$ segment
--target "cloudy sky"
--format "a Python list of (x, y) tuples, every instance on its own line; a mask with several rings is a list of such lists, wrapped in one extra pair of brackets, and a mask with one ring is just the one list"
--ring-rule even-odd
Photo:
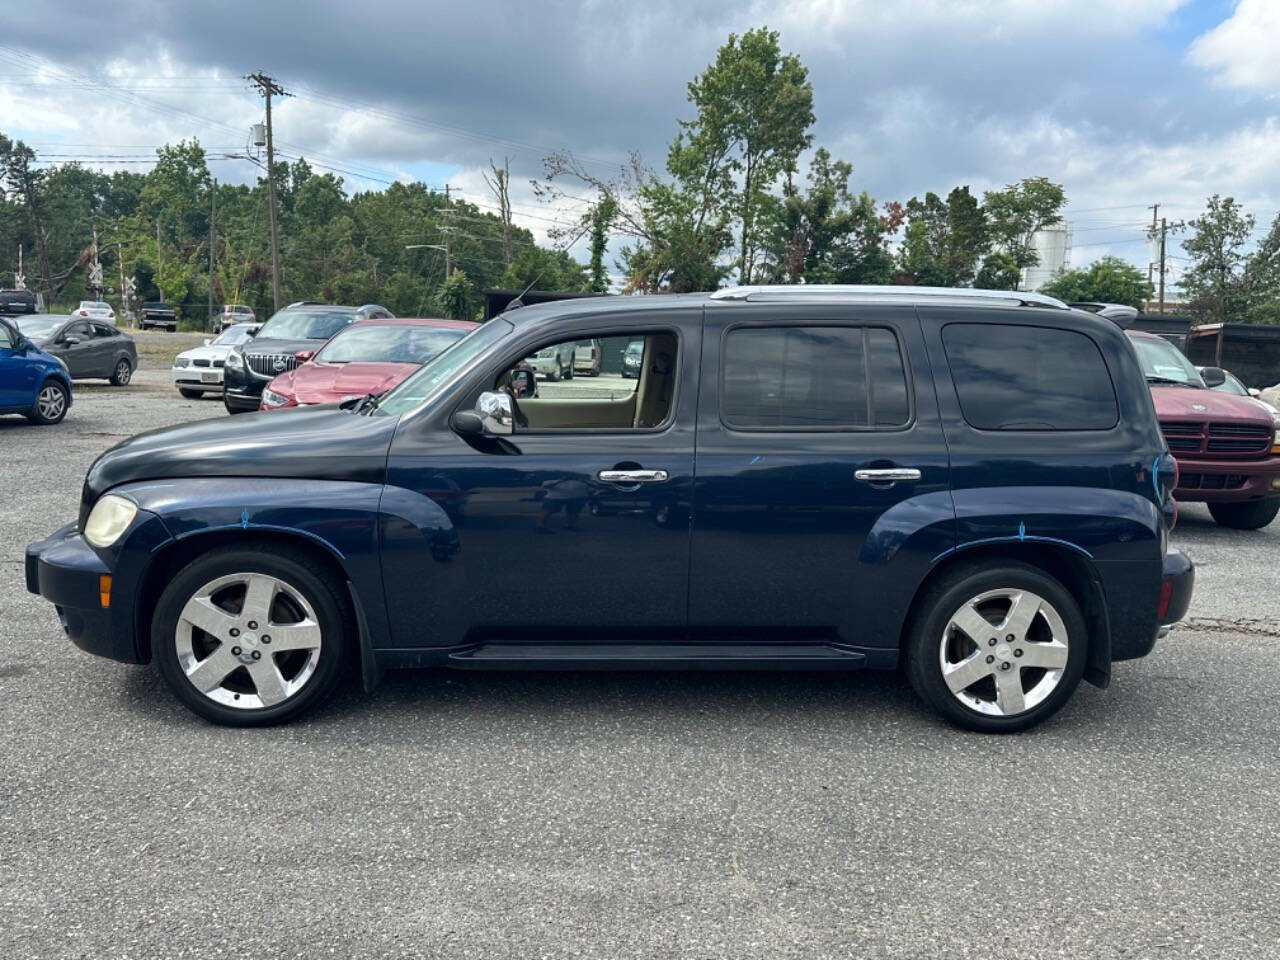
[[(45, 0), (0, 11), (0, 130), (29, 142), (51, 161), (95, 158), (107, 170), (136, 164), (160, 143), (195, 136), (216, 156), (244, 152), (249, 124), (261, 119), (261, 103), (240, 76), (253, 70), (270, 72), (293, 94), (274, 111), (278, 148), (340, 173), (351, 189), (372, 189), (405, 177), (453, 187), (478, 204), (492, 203), (479, 172), (490, 158), (511, 158), (518, 220), (540, 235), (575, 208), (540, 206), (526, 185), (551, 150), (568, 149), (605, 177), (633, 149), (660, 168), (678, 116), (689, 116), (684, 84), (706, 66), (729, 33), (768, 24), (811, 70), (817, 118), (814, 140), (855, 165), (855, 186), (885, 201), (967, 184), (978, 191), (1035, 174), (1064, 183), (1074, 232), (1073, 266), (1113, 252), (1145, 267), (1148, 257), (1143, 225), (1154, 202), (1173, 220), (1195, 216), (1211, 192), (1233, 195), (1268, 224), (1280, 205), (1280, 0), (648, 0), (541, 0), (453, 3), (419, 0), (178, 3), (161, 0), (115, 0), (108, 4)], [(210, 163), (217, 177), (227, 181), (251, 179), (253, 166), (230, 156)]]

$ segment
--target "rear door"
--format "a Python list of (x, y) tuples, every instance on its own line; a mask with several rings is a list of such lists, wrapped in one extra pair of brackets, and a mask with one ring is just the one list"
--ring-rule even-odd
[(700, 393), (691, 553), (690, 626), (695, 639), (832, 640), (856, 646), (894, 648), (912, 588), (905, 586), (953, 543), (954, 517), (949, 494), (949, 464), (920, 328), (913, 309), (886, 305), (712, 303), (707, 307)]
[(91, 323), (94, 347), (93, 361), (98, 376), (109, 376), (113, 373), (117, 355), (124, 344), (123, 339), (117, 330), (108, 323), (100, 322)]

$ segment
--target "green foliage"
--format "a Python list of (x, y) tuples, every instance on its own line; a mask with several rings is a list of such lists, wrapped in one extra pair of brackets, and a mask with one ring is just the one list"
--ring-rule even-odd
[(609, 284), (604, 259), (611, 227), (617, 212), (617, 201), (612, 195), (602, 191), (597, 202), (592, 207), (588, 214), (590, 249), (589, 271), (590, 275), (590, 291), (598, 293), (607, 293)]
[(439, 291), (438, 298), (443, 315), (447, 318), (471, 320), (477, 318), (477, 311), (474, 287), (464, 272), (458, 270), (445, 280)]
[[(1043, 177), (1031, 177), (998, 191), (989, 191), (984, 194), (983, 210), (986, 220), (986, 228), (996, 250), (1020, 269), (1037, 265), (1039, 259), (1031, 246), (1032, 235), (1045, 227), (1061, 222), (1061, 211), (1066, 201), (1063, 187)], [(1001, 266), (1005, 261), (1000, 261), (992, 266), (996, 275), (1004, 272)]]
[(667, 167), (684, 189), (723, 210), (735, 226), (739, 237), (738, 277), (743, 284), (753, 282), (758, 252), (770, 224), (762, 214), (781, 175), (795, 168), (799, 154), (812, 142), (808, 130), (814, 121), (812, 87), (808, 80), (807, 70), (796, 56), (781, 53), (777, 32), (761, 27), (739, 36), (732, 33), (707, 70), (688, 84), (688, 98), (698, 111), (694, 120), (680, 121), (680, 130), (669, 152)]
[(974, 286), (981, 289), (996, 290), (1016, 290), (1021, 279), (1021, 269), (1015, 259), (1007, 253), (997, 251), (990, 254), (984, 259), (982, 265), (975, 278)]
[(511, 265), (502, 275), (498, 285), (504, 288), (521, 290), (532, 285), (531, 289), (568, 292), (584, 292), (591, 289), (587, 270), (564, 251), (533, 247), (524, 247), (516, 256)]
[(1255, 311), (1256, 292), (1246, 280), (1251, 260), (1245, 249), (1257, 221), (1252, 214), (1246, 214), (1234, 199), (1215, 194), (1208, 199), (1205, 212), (1189, 224), (1192, 234), (1181, 244), (1191, 264), (1181, 278), (1180, 286), (1191, 303), (1191, 311), (1197, 322), (1248, 322)]
[(1102, 257), (1086, 268), (1060, 271), (1053, 280), (1041, 288), (1042, 292), (1066, 302), (1098, 302), (1122, 304), (1141, 309), (1144, 301), (1152, 295), (1151, 287), (1143, 271), (1117, 257)]

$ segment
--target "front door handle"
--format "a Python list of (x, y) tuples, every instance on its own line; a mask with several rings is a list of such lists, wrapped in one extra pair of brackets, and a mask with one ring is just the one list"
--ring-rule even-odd
[(895, 467), (893, 468), (867, 469), (855, 470), (854, 476), (857, 481), (876, 483), (891, 483), (899, 481), (917, 481), (921, 479), (921, 470), (914, 468), (907, 468)]
[(623, 484), (639, 484), (665, 482), (668, 478), (668, 472), (664, 470), (626, 469), (600, 470), (597, 475), (599, 480), (606, 483)]

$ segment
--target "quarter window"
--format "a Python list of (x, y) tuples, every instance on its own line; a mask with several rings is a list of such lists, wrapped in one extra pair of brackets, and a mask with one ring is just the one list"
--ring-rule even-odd
[(722, 413), (726, 425), (738, 429), (889, 429), (903, 427), (910, 421), (910, 401), (903, 358), (896, 336), (887, 328), (830, 326), (733, 328), (724, 339)]
[(953, 324), (945, 326), (941, 335), (963, 417), (974, 428), (990, 430), (1098, 430), (1114, 428), (1119, 418), (1114, 388), (1102, 354), (1092, 339), (1077, 331), (1007, 324)]

